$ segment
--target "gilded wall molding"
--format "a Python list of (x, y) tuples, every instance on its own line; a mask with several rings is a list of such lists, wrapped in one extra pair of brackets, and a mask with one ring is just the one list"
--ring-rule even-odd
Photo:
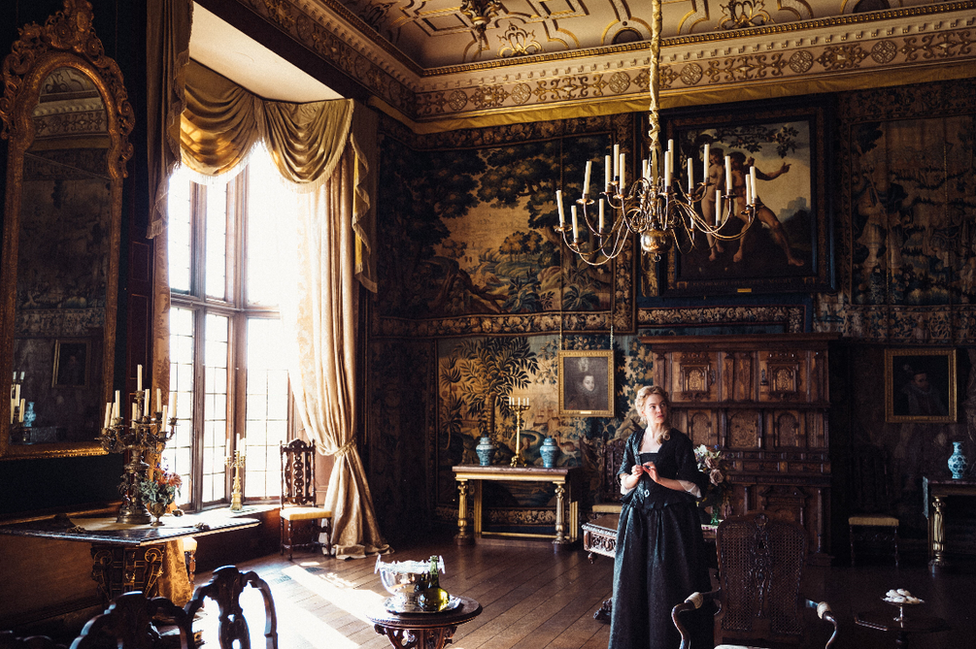
[[(441, 68), (423, 69), (398, 53), (390, 43), (338, 3), (293, 3), (282, 0), (237, 0), (364, 86), (374, 97), (373, 104), (414, 129), (430, 131), (559, 118), (599, 113), (631, 112), (645, 103), (649, 85), (647, 47), (640, 43), (513, 57)], [(976, 76), (976, 0), (933, 4), (866, 14), (853, 14), (763, 26), (751, 29), (665, 37), (662, 48), (661, 97), (663, 107), (735, 101), (769, 95), (786, 96), (919, 82), (929, 75), (942, 79)]]

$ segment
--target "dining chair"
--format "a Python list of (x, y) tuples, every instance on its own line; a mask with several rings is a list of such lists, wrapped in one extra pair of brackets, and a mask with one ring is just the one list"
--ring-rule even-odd
[(220, 649), (250, 649), (250, 631), (241, 605), (240, 598), (244, 588), (249, 586), (257, 589), (262, 596), (265, 610), (265, 626), (264, 633), (267, 649), (278, 649), (277, 620), (275, 606), (270, 587), (257, 573), (250, 571), (242, 574), (235, 565), (228, 565), (215, 570), (209, 582), (197, 588), (192, 598), (185, 608), (187, 614), (192, 620), (204, 605), (204, 601), (209, 598), (217, 603), (219, 612), (218, 625), (218, 642)]
[[(325, 554), (331, 554), (331, 524), (332, 512), (325, 508), (317, 506), (315, 502), (315, 462), (316, 446), (314, 441), (307, 443), (299, 438), (288, 443), (279, 445), (281, 457), (280, 542), (280, 552), (282, 556), (287, 548), (291, 561), (294, 548), (325, 549)], [(295, 522), (302, 523), (306, 533), (311, 539), (296, 543), (293, 538)], [(324, 542), (319, 540), (320, 536), (324, 537)]]
[(883, 450), (875, 446), (866, 445), (856, 447), (851, 454), (850, 492), (851, 497), (848, 521), (851, 565), (856, 565), (855, 545), (874, 542), (890, 545), (896, 567), (900, 566), (898, 538), (899, 518), (894, 514), (890, 497), (890, 486), (887, 468), (887, 457)]
[(90, 619), (71, 645), (70, 649), (102, 649), (107, 646), (123, 649), (160, 649), (173, 646), (163, 637), (166, 629), (173, 628), (178, 630), (180, 649), (194, 649), (194, 644), (191, 623), (192, 617), (166, 597), (147, 598), (141, 591), (133, 591), (117, 596), (104, 612)]
[(682, 622), (682, 614), (699, 609), (708, 601), (716, 604), (717, 631), (725, 644), (719, 644), (715, 649), (762, 647), (795, 646), (809, 634), (803, 622), (802, 609), (815, 609), (819, 618), (833, 624), (833, 632), (824, 646), (830, 648), (837, 638), (838, 624), (827, 602), (815, 602), (800, 595), (800, 585), (807, 554), (806, 531), (795, 523), (770, 518), (764, 513), (730, 517), (719, 524), (716, 534), (719, 588), (707, 593), (694, 593), (673, 608), (672, 619), (681, 636), (680, 649), (700, 649), (692, 646), (689, 632)]

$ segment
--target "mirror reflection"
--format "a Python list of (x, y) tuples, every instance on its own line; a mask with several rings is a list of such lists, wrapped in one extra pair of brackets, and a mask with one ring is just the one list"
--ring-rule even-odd
[(112, 252), (112, 186), (108, 158), (111, 141), (108, 129), (108, 113), (98, 88), (84, 72), (71, 67), (57, 67), (41, 82), (38, 102), (33, 111), (34, 140), (24, 155), (17, 268), (11, 400), (11, 419), (22, 424), (11, 428), (10, 444), (33, 444), (93, 441), (100, 425), (99, 405), (103, 400), (103, 362), (106, 326), (109, 262)]

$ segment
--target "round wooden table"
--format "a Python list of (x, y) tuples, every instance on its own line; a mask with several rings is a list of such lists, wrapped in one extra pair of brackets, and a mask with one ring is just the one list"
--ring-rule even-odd
[(396, 649), (442, 649), (453, 637), (458, 625), (472, 620), (482, 612), (482, 607), (476, 600), (460, 595), (461, 605), (453, 610), (436, 613), (396, 613), (380, 608), (367, 612), (367, 617), (374, 625), (375, 631), (381, 635), (385, 635)]
[(898, 609), (893, 608), (889, 610), (879, 610), (855, 613), (855, 621), (857, 625), (882, 631), (896, 633), (895, 646), (901, 649), (908, 648), (908, 636), (912, 633), (929, 633), (949, 630), (950, 626), (946, 620), (935, 616), (906, 616), (901, 622), (895, 619)]

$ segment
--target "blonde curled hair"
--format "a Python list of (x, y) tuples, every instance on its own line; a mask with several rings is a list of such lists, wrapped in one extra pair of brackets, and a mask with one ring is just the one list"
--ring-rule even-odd
[(639, 418), (639, 422), (642, 427), (646, 427), (649, 423), (644, 419), (643, 410), (646, 402), (649, 397), (653, 395), (658, 395), (662, 397), (662, 402), (665, 406), (668, 418), (665, 422), (668, 426), (665, 430), (659, 437), (659, 441), (665, 441), (670, 439), (669, 426), (670, 428), (670, 414), (671, 404), (669, 394), (660, 386), (644, 386), (639, 389), (634, 400), (634, 406), (637, 412)]

